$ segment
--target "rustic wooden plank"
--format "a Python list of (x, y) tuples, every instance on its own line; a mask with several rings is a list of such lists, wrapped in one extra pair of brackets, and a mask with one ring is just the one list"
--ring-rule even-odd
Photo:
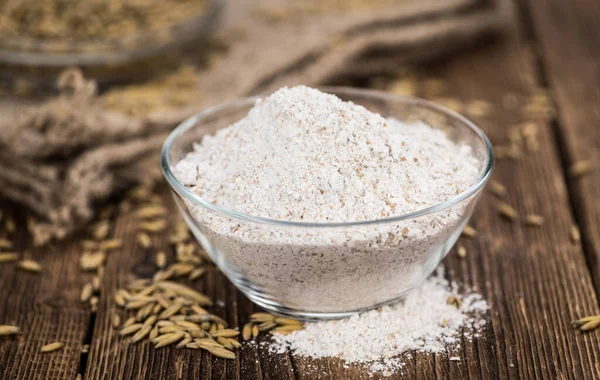
[[(556, 128), (556, 133), (560, 141), (566, 168), (581, 160), (590, 160), (600, 169), (600, 67), (600, 34), (597, 27), (600, 22), (600, 5), (599, 1), (575, 0), (567, 2), (556, 0), (534, 1), (522, 0), (525, 22), (532, 26), (532, 42), (540, 55), (544, 81), (550, 86), (558, 110)], [(600, 192), (600, 170), (596, 171), (587, 176), (569, 181), (576, 218), (581, 228), (584, 247), (595, 283), (596, 292), (600, 294), (600, 203), (598, 199)]]
[[(14, 263), (0, 263), (0, 324), (16, 324), (22, 329), (22, 335), (11, 337), (0, 337), (0, 379), (74, 379), (79, 371), (81, 350), (88, 328), (90, 317), (89, 307), (79, 302), (80, 290), (85, 281), (89, 281), (92, 276), (82, 274), (78, 268), (78, 247), (74, 244), (60, 244), (42, 248), (35, 248), (30, 245), (23, 218), (17, 218), (18, 231), (14, 238), (4, 232), (0, 236), (11, 238), (16, 244), (16, 251), (20, 252), (22, 257), (33, 258), (42, 265), (43, 271), (37, 274), (25, 272), (16, 268)], [(65, 348), (51, 353), (40, 353), (41, 347), (56, 341), (65, 342)], [(15, 214), (20, 214), (20, 209), (10, 206)], [(8, 204), (4, 201), (3, 208)]]
[[(504, 160), (498, 160), (494, 177), (510, 189), (506, 201), (515, 207), (521, 216), (530, 213), (544, 214), (547, 222), (543, 228), (527, 227), (520, 222), (512, 224), (500, 218), (495, 208), (498, 199), (487, 193), (480, 202), (472, 223), (480, 232), (479, 237), (473, 241), (462, 239), (470, 253), (464, 262), (452, 254), (444, 261), (451, 272), (450, 278), (458, 280), (479, 290), (491, 304), (491, 322), (486, 336), (464, 343), (465, 350), (459, 355), (468, 368), (468, 378), (505, 378), (526, 377), (549, 378), (595, 378), (600, 373), (597, 358), (599, 340), (596, 334), (583, 335), (575, 332), (569, 322), (582, 314), (598, 312), (598, 303), (581, 247), (570, 242), (568, 229), (574, 222), (570, 212), (569, 201), (551, 123), (538, 122), (540, 148), (538, 152), (529, 154), (517, 163)], [(465, 102), (472, 99), (483, 99), (494, 105), (494, 112), (487, 118), (479, 118), (479, 123), (494, 143), (505, 144), (507, 129), (525, 120), (519, 112), (504, 106), (507, 94), (522, 99), (535, 91), (535, 64), (530, 59), (526, 49), (516, 37), (499, 46), (486, 48), (469, 56), (429, 70), (428, 74), (440, 77), (448, 81), (451, 94)]]

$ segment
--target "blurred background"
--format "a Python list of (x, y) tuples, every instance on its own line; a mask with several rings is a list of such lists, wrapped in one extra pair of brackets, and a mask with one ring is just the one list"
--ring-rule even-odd
[[(180, 261), (183, 252), (170, 246), (171, 235), (182, 235), (187, 247), (198, 248), (181, 222), (160, 173), (159, 153), (166, 136), (183, 120), (217, 103), (298, 84), (354, 86), (425, 98), (463, 114), (480, 126), (494, 145), (496, 163), (493, 176), (470, 222), (471, 235), (462, 237), (463, 255), (454, 248), (444, 260), (448, 278), (480, 292), (492, 307), (485, 335), (461, 342), (460, 362), (417, 353), (406, 365), (406, 375), (413, 378), (595, 378), (600, 371), (596, 360), (600, 347), (597, 331), (583, 334), (572, 329), (571, 321), (597, 314), (600, 289), (600, 107), (600, 2), (592, 0), (31, 0), (0, 0), (0, 263), (0, 324), (16, 324), (24, 334), (0, 340), (0, 378), (72, 378), (83, 372), (86, 379), (124, 378), (274, 378), (370, 378), (368, 374), (330, 359), (308, 362), (259, 348), (243, 348), (237, 360), (228, 363), (181, 351), (155, 350), (117, 338), (111, 320), (118, 309), (112, 301), (115, 291), (136, 277), (149, 278), (169, 260)], [(206, 273), (195, 286), (218, 301), (211, 310), (233, 324), (244, 323), (256, 309), (217, 269), (206, 264)], [(150, 237), (141, 240), (140, 208), (150, 205), (162, 213)], [(47, 357), (39, 347), (55, 340), (65, 342), (65, 349)], [(538, 216), (536, 227), (526, 222), (530, 215)]]
[(426, 96), (455, 109), (458, 105), (446, 91), (444, 82), (435, 78), (419, 78), (419, 67), (457, 55), (464, 50), (490, 44), (505, 32), (510, 19), (510, 8), (493, 0), (455, 0), (433, 1), (409, 0), (267, 0), (86, 0), (1, 0), (0, 5), (0, 113), (0, 143), (3, 147), (0, 157), (0, 195), (28, 208), (40, 221), (32, 230), (36, 243), (43, 244), (55, 238), (62, 238), (95, 216), (99, 203), (138, 183), (152, 183), (160, 178), (157, 156), (164, 137), (176, 124), (207, 106), (251, 94), (269, 92), (285, 85), (349, 85), (387, 90), (397, 94)]

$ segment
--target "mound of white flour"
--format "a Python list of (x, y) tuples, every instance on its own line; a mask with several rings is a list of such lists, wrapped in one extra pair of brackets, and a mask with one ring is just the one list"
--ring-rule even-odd
[[(474, 184), (481, 170), (470, 146), (452, 141), (443, 131), (419, 122), (405, 124), (393, 119), (386, 119), (360, 106), (310, 88), (300, 86), (280, 90), (256, 103), (245, 118), (204, 138), (174, 168), (176, 177), (192, 191), (211, 203), (246, 214), (285, 221), (333, 223), (374, 220), (415, 211), (451, 199)], [(372, 307), (399, 297), (420, 284), (432, 271), (454, 242), (472, 212), (475, 196), (444, 210), (415, 219), (338, 227), (309, 227), (257, 222), (228, 216), (185, 200), (185, 204), (196, 222), (201, 235), (200, 239), (220, 267), (238, 287), (257, 303), (312, 313), (349, 312)]]
[(454, 144), (442, 130), (432, 128), (422, 123), (404, 124), (392, 119), (386, 119), (360, 106), (308, 87), (300, 86), (280, 90), (256, 104), (244, 119), (207, 137), (176, 167), (179, 179), (208, 201), (245, 214), (281, 220), (309, 222), (350, 222), (376, 219), (409, 213), (448, 200), (472, 185), (478, 174), (479, 168), (469, 146)]

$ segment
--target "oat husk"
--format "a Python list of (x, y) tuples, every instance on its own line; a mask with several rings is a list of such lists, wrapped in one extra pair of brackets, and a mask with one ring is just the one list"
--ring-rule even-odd
[(465, 259), (467, 256), (467, 250), (465, 246), (461, 245), (459, 245), (457, 249), (457, 253), (459, 258), (461, 259)]
[(22, 333), (21, 332), (20, 328), (18, 326), (8, 325), (0, 325), (0, 336), (4, 336), (15, 335)]
[(28, 272), (32, 272), (37, 273), (42, 271), (42, 269), (41, 265), (37, 262), (33, 260), (29, 259), (24, 259), (19, 262), (18, 265), (19, 268)]
[(575, 328), (585, 332), (593, 330), (599, 327), (600, 325), (600, 315), (593, 315), (595, 316), (590, 316), (579, 319), (572, 322), (572, 323)]
[(19, 256), (17, 253), (13, 252), (3, 252), (1, 253), (0, 254), (0, 263), (3, 263), (12, 262), (17, 260)]
[[(11, 97), (0, 98), (0, 183), (0, 195), (26, 205), (44, 220), (32, 226), (35, 243), (42, 244), (54, 238), (62, 238), (94, 217), (97, 211), (94, 207), (114, 194), (140, 183), (152, 183), (161, 178), (158, 161), (159, 149), (170, 130), (178, 123), (206, 106), (248, 94), (271, 91), (285, 85), (304, 84), (308, 85), (335, 84), (346, 79), (394, 72), (399, 66), (432, 59), (476, 43), (498, 33), (506, 20), (505, 12), (492, 0), (421, 1), (417, 0), (360, 2), (276, 0), (268, 3), (231, 0), (226, 3), (221, 27), (216, 37), (221, 47), (205, 67), (182, 72), (188, 78), (183, 81), (161, 79), (169, 89), (185, 87), (185, 96), (160, 98), (158, 102), (132, 107), (135, 100), (130, 88), (113, 89), (99, 99), (94, 82), (85, 80), (78, 70), (68, 70), (58, 79), (59, 95), (48, 99), (25, 100)], [(135, 92), (143, 98), (147, 93), (142, 86)], [(119, 101), (118, 91), (124, 91), (123, 102)], [(154, 224), (149, 229), (161, 229)]]
[(48, 344), (41, 347), (41, 352), (46, 353), (53, 352), (59, 350), (63, 348), (65, 344), (62, 342), (55, 342)]

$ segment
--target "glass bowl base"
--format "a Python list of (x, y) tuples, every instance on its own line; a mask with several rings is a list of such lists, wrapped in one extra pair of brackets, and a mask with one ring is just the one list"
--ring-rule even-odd
[(329, 320), (349, 318), (354, 315), (370, 311), (382, 307), (394, 304), (401, 301), (413, 288), (409, 288), (400, 295), (389, 300), (371, 306), (349, 311), (333, 312), (322, 312), (306, 311), (285, 307), (274, 301), (264, 297), (262, 293), (242, 283), (235, 283), (236, 287), (251, 301), (267, 311), (279, 316), (290, 318), (307, 322), (316, 322)]

